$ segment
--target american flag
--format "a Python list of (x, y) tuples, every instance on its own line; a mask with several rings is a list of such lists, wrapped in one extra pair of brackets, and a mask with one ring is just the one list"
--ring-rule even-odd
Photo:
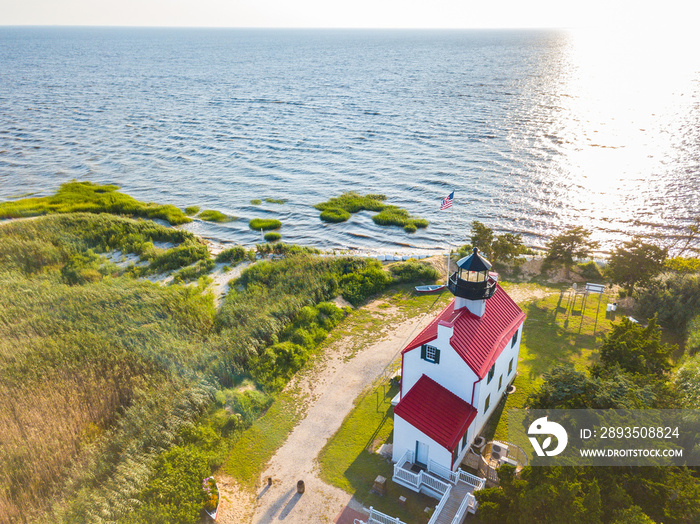
[(454, 190), (450, 195), (443, 199), (441, 203), (440, 210), (448, 209), (448, 208), (452, 207), (453, 204)]

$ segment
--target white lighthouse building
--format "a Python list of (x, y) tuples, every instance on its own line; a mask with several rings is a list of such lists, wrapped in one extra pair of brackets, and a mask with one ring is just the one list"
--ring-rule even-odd
[[(409, 463), (413, 473), (424, 468), (430, 471), (455, 472), (474, 439), (479, 433), (515, 376), (525, 314), (498, 284), (496, 273), (490, 273), (491, 264), (480, 256), (476, 247), (471, 255), (458, 261), (458, 270), (449, 277), (448, 288), (455, 298), (431, 323), (403, 349), (401, 389), (394, 412), (393, 459), (400, 468)], [(403, 485), (402, 477), (395, 474), (393, 479)], [(416, 488), (411, 481), (406, 487)]]

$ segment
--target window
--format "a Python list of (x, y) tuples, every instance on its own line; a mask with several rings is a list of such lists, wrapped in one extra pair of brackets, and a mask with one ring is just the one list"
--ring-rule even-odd
[(510, 375), (512, 371), (513, 367), (514, 358), (512, 358), (509, 363), (508, 370), (508, 375)]
[(464, 433), (462, 440), (461, 448), (463, 451), (466, 445), (467, 437), (467, 432)]
[(487, 383), (488, 384), (490, 383), (494, 376), (495, 372), (495, 363), (494, 363), (491, 368), (488, 374)]
[(499, 383), (498, 388), (499, 392), (502, 387), (503, 377), (503, 375), (502, 374), (499, 378)]
[(518, 338), (518, 331), (520, 330), (516, 330), (516, 331), (512, 339), (511, 344), (511, 348), (514, 347), (517, 342)]
[(486, 398), (485, 404), (484, 407), (484, 412), (487, 412), (489, 408), (490, 402), (490, 393)]
[(438, 364), (440, 357), (440, 350), (433, 346), (425, 345), (421, 345), (421, 359), (425, 360), (432, 363)]

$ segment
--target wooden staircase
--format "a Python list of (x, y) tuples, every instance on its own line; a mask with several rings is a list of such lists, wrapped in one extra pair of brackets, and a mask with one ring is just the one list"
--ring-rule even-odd
[(452, 487), (449, 497), (436, 519), (434, 524), (452, 524), (454, 518), (457, 513), (460, 506), (467, 494), (472, 491), (473, 487), (464, 482), (457, 482), (457, 484)]

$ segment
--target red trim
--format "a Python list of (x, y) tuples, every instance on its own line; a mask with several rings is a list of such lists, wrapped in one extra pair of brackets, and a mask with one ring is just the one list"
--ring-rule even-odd
[(477, 409), (424, 374), (400, 401), (395, 408), (394, 413), (418, 430), (426, 435), (444, 448), (451, 452), (455, 449), (477, 415)]

